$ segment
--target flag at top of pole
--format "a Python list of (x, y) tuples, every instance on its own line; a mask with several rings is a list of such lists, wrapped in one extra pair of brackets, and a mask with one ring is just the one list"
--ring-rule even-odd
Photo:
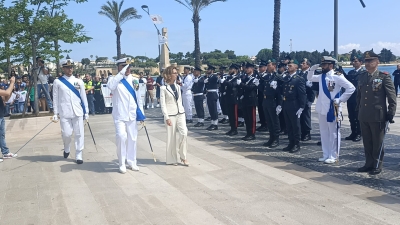
[(163, 20), (161, 16), (159, 15), (150, 15), (151, 19), (152, 20), (154, 24), (159, 24), (163, 23)]

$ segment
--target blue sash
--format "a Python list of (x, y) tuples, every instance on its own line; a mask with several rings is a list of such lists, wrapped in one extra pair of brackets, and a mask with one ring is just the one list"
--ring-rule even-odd
[[(325, 78), (326, 78), (326, 73), (322, 74), (322, 81), (321, 79), (323, 91), (327, 97), (330, 101), (330, 106), (329, 110), (327, 114), (327, 122), (333, 122), (335, 121), (334, 108), (334, 103), (332, 99), (331, 100), (331, 95), (328, 89)], [(335, 97), (335, 98), (339, 98), (340, 96), (340, 92), (338, 92)]]
[(133, 97), (137, 105), (136, 114), (136, 121), (144, 121), (146, 118), (141, 111), (139, 106), (137, 100), (135, 92), (133, 88), (128, 82), (126, 79), (122, 79), (121, 81), (122, 83), (127, 89), (131, 94)]
[(59, 77), (58, 79), (68, 87), (80, 100), (81, 106), (83, 110), (83, 114), (85, 115), (86, 114), (86, 110), (80, 95), (79, 91), (68, 81), (63, 77)]

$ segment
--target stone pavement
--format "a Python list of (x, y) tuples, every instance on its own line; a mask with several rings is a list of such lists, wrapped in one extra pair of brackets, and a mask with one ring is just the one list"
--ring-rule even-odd
[[(139, 172), (128, 171), (125, 175), (118, 173), (114, 129), (111, 115), (97, 115), (90, 118), (90, 124), (96, 139), (97, 151), (86, 127), (85, 140), (84, 164), (78, 165), (73, 162), (74, 149), (69, 159), (62, 158), (62, 142), (59, 124), (52, 124), (23, 149), (18, 154), (19, 158), (7, 160), (0, 164), (0, 175), (2, 179), (0, 183), (0, 224), (75, 224), (174, 224), (187, 224), (191, 225), (204, 224), (341, 224), (399, 224), (400, 212), (400, 200), (394, 195), (343, 179), (339, 175), (347, 172), (343, 169), (321, 165), (319, 170), (307, 165), (306, 160), (300, 165), (302, 156), (288, 155), (280, 155), (276, 152), (261, 151), (254, 145), (243, 144), (238, 138), (228, 139), (220, 134), (228, 128), (222, 128), (216, 135), (190, 127), (188, 159), (191, 167), (165, 165), (165, 129), (158, 109), (150, 109), (145, 112), (149, 118), (147, 124), (157, 161), (153, 160), (144, 130), (139, 131), (138, 156)], [(14, 151), (18, 149), (49, 122), (49, 117), (6, 120), (6, 139), (10, 148)], [(317, 149), (310, 146), (310, 154), (307, 159), (312, 159), (318, 155)], [(382, 186), (395, 184), (394, 179), (382, 181)], [(266, 141), (257, 136), (259, 143)], [(346, 163), (344, 158), (340, 164)]]

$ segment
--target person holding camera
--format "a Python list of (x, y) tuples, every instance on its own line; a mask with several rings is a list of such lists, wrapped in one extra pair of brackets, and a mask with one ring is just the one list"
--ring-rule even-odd
[(49, 91), (48, 78), (49, 80), (49, 70), (46, 66), (45, 68), (44, 61), (40, 58), (42, 57), (38, 57), (37, 56), (36, 61), (38, 67), (36, 70), (38, 80), (37, 83), (37, 90), (39, 100), (42, 89), (45, 94), (45, 96), (49, 110), (51, 111), (49, 112), (53, 112), (53, 106), (52, 102), (50, 98)]
[(10, 152), (9, 149), (6, 144), (5, 137), (5, 122), (4, 115), (6, 111), (4, 102), (8, 101), (12, 93), (15, 83), (15, 76), (11, 76), (10, 79), (10, 83), (7, 89), (5, 90), (0, 90), (0, 94), (1, 98), (0, 99), (0, 146), (3, 157), (4, 158), (0, 160), (1, 163), (4, 159), (8, 159), (16, 157), (17, 155)]

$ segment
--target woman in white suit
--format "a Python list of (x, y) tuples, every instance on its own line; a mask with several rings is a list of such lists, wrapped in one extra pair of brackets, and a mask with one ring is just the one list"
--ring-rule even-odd
[(177, 165), (179, 161), (178, 158), (178, 151), (180, 156), (180, 160), (184, 166), (189, 166), (186, 156), (187, 152), (187, 135), (186, 118), (184, 108), (182, 104), (182, 96), (180, 86), (175, 83), (178, 73), (175, 67), (171, 66), (164, 69), (163, 75), (165, 82), (165, 86), (160, 86), (160, 99), (161, 109), (164, 116), (164, 119), (167, 131), (166, 161), (166, 165)]

